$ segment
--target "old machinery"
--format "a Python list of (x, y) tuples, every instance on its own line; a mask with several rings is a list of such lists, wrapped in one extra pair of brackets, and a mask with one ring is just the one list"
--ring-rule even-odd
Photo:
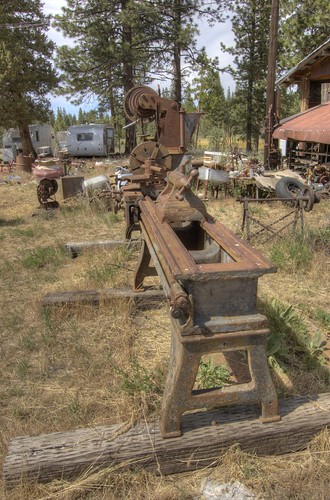
[(52, 179), (45, 178), (41, 179), (37, 187), (37, 197), (41, 207), (47, 210), (57, 208), (59, 207), (59, 203), (55, 199), (55, 195), (58, 189), (58, 184), (56, 180)]
[[(239, 404), (261, 404), (261, 422), (271, 422), (279, 420), (277, 395), (269, 371), (266, 351), (267, 319), (256, 310), (258, 277), (277, 270), (258, 252), (209, 215), (204, 204), (191, 190), (191, 181), (197, 175), (193, 169), (189, 177), (177, 172), (170, 172), (166, 188), (154, 202), (148, 196), (140, 199), (138, 203), (140, 212), (139, 218), (143, 239), (140, 261), (136, 272), (134, 284), (136, 289), (143, 289), (146, 278), (154, 274), (151, 262), (153, 263), (169, 301), (172, 324), (171, 354), (169, 371), (164, 393), (161, 414), (161, 433), (164, 438), (181, 436), (181, 416), (186, 411), (201, 408)], [(250, 374), (250, 382), (209, 390), (195, 390), (194, 386), (201, 357), (206, 354), (217, 353), (227, 353), (232, 351), (243, 351), (247, 355)]]
[[(258, 277), (266, 273), (276, 272), (276, 268), (257, 251), (208, 214), (205, 204), (192, 192), (192, 184), (199, 174), (196, 163), (186, 175), (183, 157), (199, 115), (190, 116), (174, 102), (160, 97), (151, 88), (139, 86), (132, 89), (127, 95), (125, 101), (125, 113), (133, 121), (155, 119), (157, 128), (155, 140), (142, 143), (132, 151), (130, 162), (131, 175), (126, 176), (127, 184), (121, 188), (127, 226), (126, 237), (130, 237), (133, 230), (137, 228), (142, 232), (142, 247), (133, 285), (135, 290), (144, 290), (149, 276), (158, 275), (169, 302), (172, 328), (170, 364), (162, 403), (160, 428), (163, 438), (181, 436), (181, 417), (184, 412), (200, 408), (239, 404), (261, 404), (261, 422), (271, 422), (279, 420), (277, 395), (271, 378), (267, 362), (266, 339), (268, 331), (266, 318), (256, 311)], [(250, 381), (209, 391), (197, 390), (194, 387), (201, 356), (217, 353), (224, 355), (232, 351), (242, 351), (247, 355), (250, 374)]]
[[(154, 120), (156, 128), (155, 143), (161, 144), (161, 154), (156, 158), (154, 153), (153, 160), (160, 160), (160, 155), (166, 165), (166, 169), (174, 169), (178, 167), (188, 147), (190, 140), (199, 120), (201, 113), (188, 113), (180, 107), (178, 103), (172, 100), (160, 97), (154, 90), (147, 86), (135, 86), (126, 95), (124, 103), (124, 108), (126, 116), (133, 122), (141, 121), (145, 120), (150, 121)], [(141, 150), (140, 145), (131, 152), (132, 162), (132, 170), (136, 169), (135, 157), (140, 156)]]

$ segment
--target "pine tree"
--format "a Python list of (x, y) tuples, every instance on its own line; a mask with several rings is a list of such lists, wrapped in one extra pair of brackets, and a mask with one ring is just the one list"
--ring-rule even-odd
[(235, 48), (222, 47), (233, 55), (236, 68), (231, 70), (236, 83), (236, 90), (235, 101), (240, 108), (241, 122), (246, 138), (246, 148), (249, 153), (253, 144), (256, 151), (258, 148), (258, 144), (265, 113), (265, 98), (268, 57), (269, 24), (270, 12), (270, 2), (266, 0), (234, 0), (233, 5), (234, 13), (232, 19), (232, 26), (235, 37)]
[(58, 80), (51, 60), (54, 47), (53, 43), (47, 39), (46, 32), (49, 25), (49, 18), (42, 13), (42, 4), (40, 0), (11, 0), (13, 1), (0, 4), (0, 21), (1, 29), (0, 52), (0, 112), (3, 122), (8, 127), (17, 127), (20, 131), (23, 148), (23, 154), (35, 156), (29, 132), (28, 125), (37, 121), (45, 122), (50, 117), (50, 105), (47, 94), (56, 87)]
[[(64, 92), (74, 95), (78, 104), (91, 97), (97, 97), (101, 109), (105, 110), (110, 108), (116, 130), (116, 135), (120, 133), (123, 96), (132, 86), (141, 83), (146, 84), (155, 77), (170, 79), (173, 83), (173, 98), (181, 103), (183, 82), (186, 69), (181, 67), (182, 61), (195, 63), (196, 54), (197, 18), (208, 18), (211, 23), (223, 19), (222, 0), (122, 0), (111, 2), (107, 0), (67, 0), (67, 7), (63, 8), (63, 15), (57, 17), (57, 25), (67, 36), (75, 39), (76, 43), (74, 47), (60, 47), (58, 54), (58, 64), (63, 73), (65, 83), (63, 87)], [(132, 149), (132, 136), (134, 128), (126, 128), (126, 152)]]
[(279, 62), (279, 66), (282, 72), (289, 70), (314, 50), (325, 42), (329, 38), (330, 10), (328, 0), (287, 0), (280, 3), (280, 13), (281, 19), (280, 24), (279, 51), (280, 55)]
[[(67, 7), (63, 7), (63, 14), (57, 17), (56, 23), (66, 36), (73, 38), (76, 42), (73, 47), (64, 46), (59, 49), (57, 62), (63, 73), (64, 83), (62, 91), (75, 97), (74, 103), (79, 104), (92, 97), (98, 99), (102, 110), (110, 110), (118, 136), (122, 125), (118, 115), (118, 109), (122, 115), (123, 94), (136, 84), (142, 81), (146, 82), (146, 68), (150, 63), (153, 54), (149, 51), (152, 22), (152, 11), (148, 13), (144, 2), (125, 0), (110, 2), (106, 0), (68, 0)], [(126, 128), (126, 152), (130, 151), (134, 145), (134, 128)]]
[(210, 146), (214, 149), (219, 150), (223, 145), (224, 137), (225, 133), (224, 129), (225, 117), (227, 113), (226, 106), (226, 101), (223, 88), (221, 82), (217, 59), (211, 60), (207, 56), (204, 48), (200, 53), (197, 59), (197, 74), (193, 81), (193, 89), (196, 100), (198, 104), (198, 110), (206, 113), (201, 124), (201, 131), (203, 135), (210, 137)]
[(196, 47), (196, 40), (199, 33), (198, 21), (202, 20), (206, 20), (210, 26), (218, 22), (223, 22), (225, 17), (225, 9), (227, 5), (223, 0), (154, 0), (152, 3), (160, 14), (160, 19), (158, 25), (157, 38), (157, 42), (160, 49), (160, 54), (158, 51), (159, 63), (156, 67), (159, 74), (164, 74), (172, 80), (173, 92), (173, 99), (181, 104), (183, 93), (183, 87), (185, 79), (191, 69), (195, 69), (198, 58), (199, 51)]

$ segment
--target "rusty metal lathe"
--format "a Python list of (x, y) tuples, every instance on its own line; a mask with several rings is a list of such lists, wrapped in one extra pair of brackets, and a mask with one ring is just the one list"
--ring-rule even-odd
[[(125, 113), (133, 120), (155, 117), (157, 126), (157, 135), (154, 141), (146, 141), (133, 150), (130, 164), (133, 175), (127, 177), (128, 184), (121, 189), (127, 226), (127, 238), (137, 226), (141, 231), (143, 240), (140, 257), (134, 280), (134, 290), (144, 290), (146, 278), (158, 274), (163, 288), (169, 301), (172, 326), (172, 337), (169, 370), (164, 393), (161, 412), (161, 433), (164, 438), (181, 436), (181, 418), (184, 411), (217, 406), (241, 404), (261, 404), (261, 422), (271, 422), (279, 420), (277, 395), (269, 372), (266, 349), (267, 319), (256, 310), (258, 278), (266, 273), (276, 272), (276, 268), (257, 251), (240, 239), (224, 225), (209, 215), (205, 205), (192, 189), (193, 181), (198, 177), (198, 169), (193, 168), (188, 175), (183, 174), (180, 164), (193, 129), (191, 123), (197, 124), (197, 116), (190, 117), (173, 102), (161, 98), (149, 87), (136, 87), (129, 92), (125, 101)], [(247, 354), (250, 377), (249, 382), (208, 390), (195, 390), (194, 386), (201, 356), (215, 353), (228, 353), (228, 351), (243, 351)]]
[[(169, 371), (164, 394), (161, 415), (161, 433), (164, 438), (179, 436), (181, 417), (185, 411), (216, 406), (261, 403), (261, 421), (266, 422), (279, 421), (277, 397), (267, 364), (266, 337), (269, 332), (266, 318), (257, 312), (256, 307), (258, 277), (266, 273), (275, 272), (274, 268), (262, 255), (209, 215), (204, 205), (191, 191), (189, 179), (177, 171), (169, 175), (168, 189), (173, 181), (172, 188), (168, 195), (163, 192), (154, 203), (148, 196), (139, 201), (140, 219), (143, 241), (140, 261), (135, 277), (135, 289), (141, 289), (147, 276), (153, 275), (153, 263), (169, 300), (172, 325), (172, 340)], [(207, 354), (239, 350), (247, 352), (251, 382), (210, 390), (193, 390), (201, 356)]]

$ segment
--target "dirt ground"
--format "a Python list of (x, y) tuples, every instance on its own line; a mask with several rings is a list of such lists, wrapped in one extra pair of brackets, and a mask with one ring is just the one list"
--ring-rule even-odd
[[(11, 437), (32, 435), (119, 423), (130, 424), (142, 419), (154, 420), (159, 417), (163, 380), (166, 374), (170, 344), (170, 323), (166, 302), (161, 302), (156, 310), (131, 312), (127, 305), (117, 302), (114, 307), (102, 303), (98, 309), (84, 305), (74, 309), (60, 308), (50, 314), (41, 309), (41, 301), (47, 292), (130, 287), (139, 253), (121, 248), (110, 251), (99, 249), (82, 253), (78, 258), (72, 259), (64, 244), (74, 241), (122, 240), (125, 233), (124, 213), (113, 214), (97, 203), (91, 204), (83, 197), (63, 200), (61, 184), (56, 197), (61, 207), (53, 212), (38, 209), (36, 178), (26, 172), (0, 172), (0, 272), (1, 288), (0, 367), (2, 378), (0, 389), (1, 468), (5, 459)], [(126, 471), (109, 468), (102, 472), (81, 477), (71, 482), (59, 480), (43, 485), (22, 482), (16, 489), (2, 494), (5, 499), (74, 499), (78, 498), (103, 499), (201, 499), (201, 481), (213, 480), (220, 483), (240, 481), (260, 499), (329, 499), (330, 484), (329, 433), (325, 430), (312, 441), (307, 449), (290, 455), (261, 457), (244, 453), (236, 446), (219, 459), (219, 465), (213, 468), (172, 476), (158, 476), (139, 470)], [(323, 199), (310, 213), (304, 213), (305, 235), (298, 243), (299, 262), (297, 258), (297, 247), (287, 246), (296, 238), (288, 232), (285, 248), (279, 239), (262, 243), (262, 238), (256, 237), (251, 242), (268, 257), (277, 260), (278, 272), (261, 278), (259, 282), (259, 298), (261, 308), (265, 307), (271, 314), (283, 314), (289, 305), (293, 310), (295, 324), (308, 338), (309, 364), (292, 345), (288, 346), (290, 353), (294, 352), (295, 363), (285, 363), (285, 351), (275, 350), (271, 365), (278, 392), (281, 397), (330, 392), (330, 303), (329, 282), (330, 254), (328, 234), (330, 230), (330, 199)], [(221, 192), (219, 198), (206, 201), (209, 212), (241, 236), (243, 207), (236, 199)], [(73, 173), (87, 178), (104, 173), (112, 174), (121, 160), (108, 164), (88, 163), (77, 167)], [(281, 204), (275, 207), (263, 205), (254, 209), (253, 215), (264, 223), (285, 214), (289, 208)]]

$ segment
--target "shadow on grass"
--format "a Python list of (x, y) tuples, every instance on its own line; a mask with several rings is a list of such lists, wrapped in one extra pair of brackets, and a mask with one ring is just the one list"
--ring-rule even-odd
[(0, 218), (0, 227), (15, 226), (17, 226), (22, 224), (25, 222), (23, 218), (19, 217), (14, 218), (16, 219), (6, 219)]
[(259, 309), (268, 317), (270, 332), (267, 341), (268, 360), (276, 382), (284, 396), (292, 393), (302, 395), (306, 394), (326, 392), (330, 392), (330, 369), (329, 362), (324, 355), (325, 340), (318, 334), (311, 335), (301, 317), (292, 306), (274, 300), (270, 303), (260, 302)]

